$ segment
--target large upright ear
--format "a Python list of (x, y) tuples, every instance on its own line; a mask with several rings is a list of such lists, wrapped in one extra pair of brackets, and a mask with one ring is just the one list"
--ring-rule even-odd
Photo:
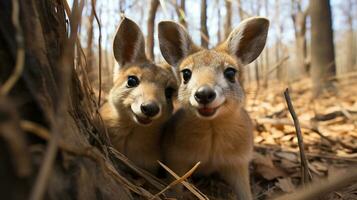
[(229, 53), (237, 57), (243, 65), (249, 64), (257, 58), (260, 54), (265, 46), (269, 27), (269, 20), (265, 18), (259, 17), (255, 17), (244, 20), (240, 23), (238, 27), (234, 29), (228, 37), (225, 43), (226, 49)]
[(118, 29), (114, 39), (113, 46), (113, 50), (115, 59), (116, 59), (120, 66), (122, 66), (128, 63), (132, 63), (136, 62), (145, 61), (147, 60), (145, 53), (145, 44), (144, 37), (142, 32), (136, 23), (131, 20), (125, 17), (121, 22)]
[(191, 38), (188, 34), (185, 28), (179, 24), (171, 21), (163, 21), (158, 24), (158, 34), (160, 49), (162, 54), (165, 59), (170, 65), (175, 66), (185, 57), (193, 53), (199, 49), (193, 42)]

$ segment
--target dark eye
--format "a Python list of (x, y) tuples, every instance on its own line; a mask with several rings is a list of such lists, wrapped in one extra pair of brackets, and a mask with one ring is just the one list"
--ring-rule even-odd
[(167, 87), (165, 90), (165, 95), (166, 99), (171, 99), (173, 95), (173, 94), (175, 91), (175, 89), (171, 87)]
[(127, 87), (130, 88), (138, 86), (140, 82), (139, 81), (138, 77), (134, 76), (128, 76), (127, 83)]
[(235, 82), (235, 77), (237, 70), (233, 68), (229, 68), (225, 69), (224, 73), (224, 77), (228, 80), (233, 83)]
[(188, 83), (189, 79), (190, 80), (192, 73), (189, 69), (185, 69), (181, 71), (183, 79), (185, 84)]

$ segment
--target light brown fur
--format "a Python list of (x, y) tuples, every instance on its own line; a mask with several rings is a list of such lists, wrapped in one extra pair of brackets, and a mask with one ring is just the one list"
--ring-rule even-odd
[[(159, 38), (161, 51), (168, 62), (176, 67), (178, 76), (181, 76), (178, 94), (178, 100), (182, 108), (176, 112), (166, 127), (163, 143), (164, 158), (167, 165), (181, 176), (197, 163), (202, 162), (194, 174), (208, 175), (212, 173), (218, 173), (228, 183), (233, 187), (238, 199), (243, 200), (252, 199), (249, 181), (249, 164), (253, 150), (253, 131), (251, 119), (243, 107), (244, 93), (242, 86), (243, 66), (256, 58), (260, 53), (265, 43), (267, 27), (267, 19), (258, 18), (244, 23), (230, 35), (226, 42), (219, 46), (210, 50), (196, 48), (182, 26), (170, 22), (160, 22), (159, 27)], [(207, 106), (218, 106), (216, 113), (209, 117), (200, 116), (197, 110), (203, 107), (192, 98), (193, 94), (205, 84), (216, 91), (217, 98)], [(232, 68), (236, 70), (234, 81), (230, 82), (225, 79), (224, 73), (227, 68)], [(192, 75), (189, 81), (184, 82), (181, 73), (186, 69), (191, 71)], [(168, 29), (171, 34), (176, 31), (180, 38), (176, 40), (169, 39), (165, 33)], [(251, 45), (245, 44), (257, 39), (257, 49), (249, 49)], [(254, 38), (254, 28), (263, 30), (256, 33), (258, 38)], [(170, 53), (171, 46), (176, 46), (179, 50)], [(247, 31), (249, 35), (248, 40), (237, 38), (246, 36)], [(216, 99), (221, 99), (219, 103), (215, 103)], [(264, 27), (255, 27), (261, 24)], [(187, 44), (182, 42), (186, 40)]]
[[(134, 22), (126, 18), (120, 24), (114, 45), (114, 53), (117, 60), (121, 65), (116, 79), (108, 97), (108, 102), (102, 107), (100, 112), (109, 131), (109, 135), (112, 143), (115, 148), (126, 156), (138, 166), (155, 174), (159, 166), (156, 160), (161, 160), (160, 148), (159, 144), (162, 124), (166, 122), (172, 114), (173, 108), (172, 99), (165, 96), (165, 90), (168, 88), (176, 89), (177, 85), (175, 77), (171, 67), (156, 65), (147, 59), (143, 49), (137, 48), (143, 45), (144, 40), (141, 32)], [(160, 108), (159, 114), (151, 118), (144, 115), (140, 109), (140, 105), (146, 102), (155, 102)], [(135, 76), (140, 82), (136, 87), (128, 87), (128, 80), (130, 76)], [(140, 124), (137, 117), (152, 121), (150, 124)], [(130, 34), (120, 34), (126, 30), (131, 30)], [(136, 39), (128, 38), (133, 36), (137, 35)], [(126, 43), (128, 41), (132, 42)]]

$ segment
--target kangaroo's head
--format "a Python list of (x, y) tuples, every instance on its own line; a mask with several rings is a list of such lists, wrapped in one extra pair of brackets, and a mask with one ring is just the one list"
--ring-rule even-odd
[(110, 103), (115, 107), (121, 119), (126, 119), (140, 125), (149, 125), (162, 122), (169, 118), (172, 113), (173, 108), (172, 101), (173, 95), (177, 88), (177, 82), (171, 67), (167, 66), (160, 66), (153, 63), (146, 57), (144, 39), (143, 35), (139, 27), (131, 20), (124, 18), (121, 23), (117, 31), (114, 41), (113, 48), (114, 56), (120, 66), (118, 74), (114, 82), (114, 85), (110, 92), (109, 99)]
[(259, 56), (265, 45), (269, 26), (269, 22), (266, 18), (256, 17), (241, 22), (239, 26), (233, 30), (227, 39), (221, 44), (214, 48), (209, 50), (201, 48), (195, 45), (183, 26), (171, 21), (164, 21), (159, 23), (159, 40), (161, 52), (166, 61), (171, 65), (175, 67), (180, 78), (180, 82), (178, 94), (178, 99), (182, 106), (191, 111), (196, 113), (199, 118), (208, 119), (212, 119), (219, 115), (228, 114), (239, 107), (242, 103), (244, 99), (244, 92), (242, 87), (243, 75), (243, 66), (249, 64)]

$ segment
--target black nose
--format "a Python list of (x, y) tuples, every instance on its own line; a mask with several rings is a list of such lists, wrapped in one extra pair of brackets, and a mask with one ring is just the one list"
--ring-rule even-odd
[(197, 102), (201, 104), (206, 104), (210, 103), (215, 99), (216, 95), (215, 91), (210, 87), (208, 86), (201, 86), (196, 92), (194, 96)]
[(149, 117), (152, 117), (158, 114), (160, 110), (159, 106), (154, 102), (146, 102), (148, 103), (143, 103), (141, 106), (141, 110), (143, 113), (144, 114)]

